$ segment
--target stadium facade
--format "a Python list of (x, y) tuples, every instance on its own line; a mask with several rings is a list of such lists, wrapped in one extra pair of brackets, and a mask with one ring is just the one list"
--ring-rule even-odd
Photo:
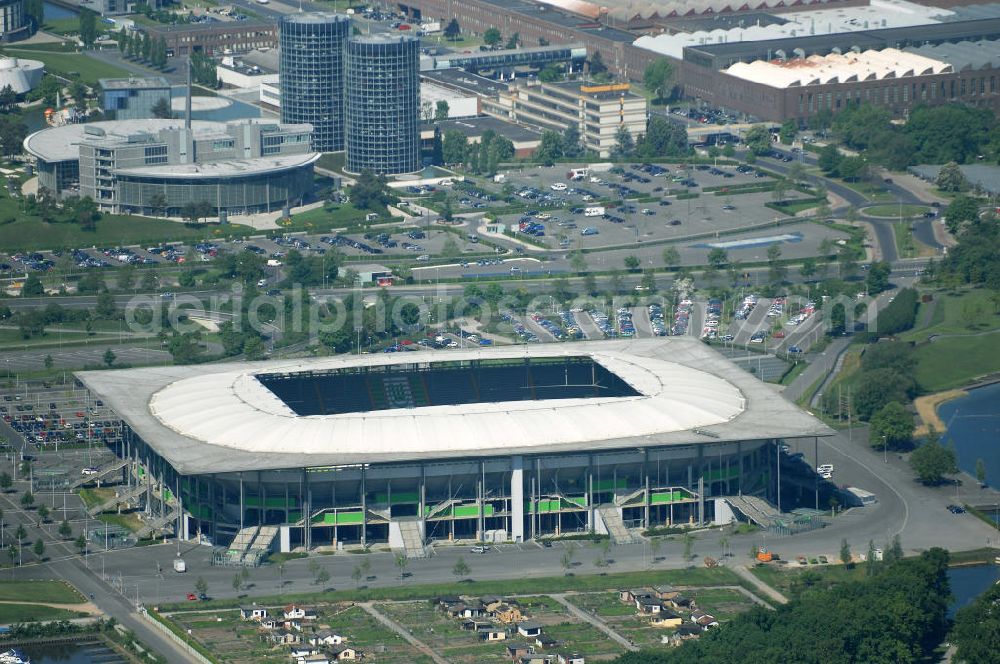
[(386, 542), (409, 553), (430, 540), (476, 539), (522, 541), (541, 536), (592, 530), (626, 541), (631, 527), (711, 521), (726, 495), (774, 499), (778, 484), (778, 446), (782, 440), (830, 435), (830, 429), (694, 338), (673, 338), (395, 354), (77, 373), (87, 388), (122, 418), (127, 433), (114, 449), (130, 473), (159, 497), (148, 527), (176, 525), (181, 537), (207, 536), (224, 545), (261, 526), (274, 533), (281, 549)]

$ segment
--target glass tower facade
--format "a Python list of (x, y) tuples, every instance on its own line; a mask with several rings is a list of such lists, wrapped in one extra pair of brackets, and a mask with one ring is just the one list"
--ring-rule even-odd
[(419, 120), (419, 40), (413, 37), (377, 35), (353, 38), (347, 43), (346, 132), (347, 170), (356, 174), (367, 168), (377, 174), (394, 174), (415, 172), (420, 169)]
[(279, 23), (279, 41), (280, 45), (279, 76), (281, 95), (281, 123), (308, 123), (313, 125), (312, 145), (315, 150), (325, 152), (344, 150), (344, 52), (350, 30), (350, 20), (347, 16), (318, 12), (283, 15)]

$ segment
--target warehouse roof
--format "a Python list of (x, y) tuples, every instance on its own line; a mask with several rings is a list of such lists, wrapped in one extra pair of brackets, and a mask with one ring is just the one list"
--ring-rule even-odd
[[(831, 434), (827, 427), (782, 398), (772, 386), (764, 384), (697, 340), (682, 338), (585, 342), (568, 346), (510, 347), (328, 358), (81, 372), (76, 375), (144, 440), (181, 473), (190, 474), (487, 455), (572, 452), (653, 445), (690, 444)], [(422, 362), (588, 356), (629, 384), (639, 395), (433, 406), (301, 417), (258, 380), (257, 375), (320, 371)]]
[(777, 88), (781, 88), (894, 78), (944, 73), (953, 70), (949, 64), (917, 54), (893, 49), (885, 49), (880, 51), (870, 50), (859, 53), (851, 52), (844, 54), (833, 53), (823, 56), (818, 55), (782, 61), (768, 61), (760, 60), (749, 63), (738, 62), (727, 68), (726, 73), (734, 77)]
[(828, 35), (837, 36), (843, 41), (845, 33), (852, 33), (883, 28), (908, 28), (913, 26), (934, 24), (951, 15), (951, 11), (932, 7), (925, 7), (901, 0), (874, 0), (871, 6), (845, 7), (796, 12), (782, 13), (778, 22), (754, 22), (752, 18), (735, 26), (730, 23), (711, 29), (641, 37), (634, 42), (635, 46), (680, 59), (685, 47), (799, 38)]
[(1000, 66), (1000, 40), (981, 40), (979, 41), (964, 41), (956, 43), (948, 43), (915, 47), (908, 47), (904, 50), (910, 53), (948, 63), (954, 71), (961, 71), (965, 69), (977, 69)]

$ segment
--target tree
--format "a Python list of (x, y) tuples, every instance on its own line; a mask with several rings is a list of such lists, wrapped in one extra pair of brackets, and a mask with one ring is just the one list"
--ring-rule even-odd
[(448, 119), (450, 110), (448, 102), (445, 100), (438, 100), (436, 103), (434, 112), (433, 121), (438, 122), (443, 121)]
[(400, 582), (405, 576), (405, 570), (408, 564), (408, 560), (407, 556), (403, 553), (397, 553), (395, 556), (395, 564), (399, 570)]
[(635, 141), (626, 125), (622, 122), (617, 129), (615, 137), (615, 144), (612, 150), (612, 157), (621, 159), (629, 157), (632, 153), (635, 147)]
[(316, 585), (323, 585), (329, 581), (331, 577), (330, 572), (324, 568), (319, 571), (316, 576), (314, 581)]
[(1000, 648), (1000, 585), (995, 584), (990, 587), (972, 603), (960, 609), (955, 616), (954, 627), (948, 639), (957, 647), (952, 661), (973, 664), (989, 664), (995, 661)]
[(17, 95), (9, 84), (0, 89), (0, 111), (5, 112), (10, 112), (15, 108), (17, 101)]
[(470, 572), (469, 566), (466, 562), (463, 557), (459, 557), (452, 569), (452, 573), (458, 578), (462, 578), (467, 576)]
[(445, 38), (449, 41), (455, 41), (460, 37), (461, 33), (459, 24), (455, 18), (452, 18), (443, 31)]
[(154, 118), (164, 119), (168, 119), (172, 118), (172, 110), (170, 102), (166, 97), (161, 97), (153, 106), (151, 110)]
[(744, 137), (744, 141), (751, 153), (757, 156), (762, 156), (772, 151), (772, 142), (770, 133), (764, 125), (753, 125), (747, 132)]
[(84, 534), (81, 533), (76, 539), (74, 544), (81, 556), (87, 551), (87, 540)]
[(878, 571), (878, 564), (876, 548), (873, 540), (869, 540), (868, 551), (866, 557), (865, 574), (870, 577), (875, 575)]
[(235, 592), (241, 592), (243, 585), (243, 580), (240, 574), (236, 573), (233, 577), (232, 582), (232, 586)]
[(30, 273), (24, 282), (21, 291), (21, 297), (36, 297), (44, 295), (44, 288), (41, 281), (35, 273)]
[(386, 206), (392, 200), (389, 193), (386, 176), (376, 175), (370, 170), (364, 169), (359, 175), (354, 186), (350, 187), (350, 196), (352, 204), (359, 209), (372, 210), (384, 210)]
[(34, 504), (35, 500), (33, 495), (30, 490), (25, 492), (22, 496), (20, 500), (22, 507), (26, 510), (31, 509)]
[(559, 68), (552, 64), (548, 64), (539, 72), (538, 77), (539, 81), (543, 83), (552, 83), (558, 81), (562, 78), (562, 74)]
[(676, 268), (680, 263), (680, 254), (676, 247), (671, 245), (664, 248), (661, 255), (665, 267), (670, 268)]
[(845, 566), (849, 567), (851, 566), (852, 556), (849, 544), (846, 538), (844, 538), (841, 543), (839, 556), (841, 561)]
[(630, 255), (625, 257), (623, 261), (626, 269), (630, 271), (634, 271), (638, 269), (640, 265), (640, 259), (634, 255)]
[(885, 446), (892, 448), (897, 448), (908, 446), (911, 442), (914, 429), (913, 417), (903, 404), (894, 401), (887, 404), (874, 414), (870, 420), (869, 439), (872, 446), (876, 449), (881, 449)]
[(563, 148), (561, 135), (551, 130), (547, 130), (542, 134), (539, 146), (536, 151), (535, 157), (545, 165), (550, 167), (557, 160), (563, 156)]
[(351, 575), (352, 580), (355, 582), (356, 587), (360, 586), (360, 581), (363, 577), (364, 573), (360, 565), (356, 565), (352, 570)]
[(27, 532), (23, 525), (19, 525), (15, 531), (15, 541), (20, 542), (27, 537)]
[(584, 254), (578, 251), (574, 251), (569, 257), (570, 268), (577, 273), (585, 272), (588, 266)]
[(79, 20), (80, 30), (80, 38), (86, 47), (92, 47), (97, 38), (97, 14), (91, 10), (84, 8), (80, 12)]
[(442, 148), (442, 153), (443, 163), (448, 164), (456, 164), (464, 162), (468, 144), (468, 139), (463, 133), (457, 130), (450, 130), (444, 133)]
[(942, 166), (935, 181), (936, 186), (943, 191), (950, 192), (964, 192), (969, 190), (970, 184), (966, 178), (960, 167), (956, 162), (952, 161)]
[(987, 471), (985, 463), (982, 458), (977, 458), (975, 465), (975, 476), (977, 480), (981, 486), (985, 486), (987, 477)]
[(779, 139), (782, 144), (787, 145), (791, 145), (794, 141), (798, 132), (798, 125), (796, 120), (792, 119), (787, 119), (781, 126), (779, 132)]
[(946, 475), (956, 473), (958, 469), (954, 451), (941, 445), (937, 437), (936, 433), (932, 432), (928, 439), (910, 455), (910, 465), (920, 481), (926, 484), (940, 484)]
[(674, 74), (674, 68), (670, 61), (666, 58), (659, 58), (648, 65), (644, 71), (643, 76), (643, 84), (646, 89), (654, 93), (653, 104), (662, 103), (666, 92), (669, 88)]
[(876, 261), (870, 265), (866, 279), (866, 287), (869, 295), (874, 296), (889, 289), (890, 284), (889, 280), (892, 269), (891, 264), (887, 261)]
[(724, 249), (716, 247), (711, 249), (708, 253), (707, 259), (709, 266), (716, 270), (724, 268), (729, 261), (728, 254)]
[(511, 35), (506, 44), (504, 49), (512, 50), (517, 48), (520, 42), (520, 38), (519, 33), (516, 32)]
[(109, 347), (105, 352), (103, 356), (103, 361), (107, 367), (111, 367), (116, 359), (116, 355)]
[(10, 474), (4, 472), (0, 474), (0, 490), (4, 493), (8, 493), (12, 485), (12, 479)]
[(203, 595), (207, 594), (208, 587), (208, 583), (203, 577), (198, 576), (194, 585), (195, 589), (199, 595)]
[(684, 548), (683, 553), (683, 558), (686, 563), (693, 559), (693, 547), (695, 539), (694, 535), (689, 532), (685, 532), (682, 538)]
[(953, 234), (957, 234), (967, 224), (979, 221), (979, 204), (975, 199), (965, 195), (960, 195), (955, 197), (944, 211), (945, 223), (949, 231)]
[(498, 45), (502, 40), (502, 36), (499, 30), (495, 27), (491, 27), (485, 31), (483, 35), (483, 41), (487, 46), (494, 47)]
[(584, 152), (584, 147), (577, 123), (569, 123), (563, 133), (562, 138), (563, 155), (572, 159), (579, 156)]
[(569, 544), (563, 554), (560, 561), (561, 565), (567, 574), (572, 567), (576, 551), (576, 546), (573, 544)]
[(678, 156), (687, 154), (689, 150), (686, 131), (684, 127), (661, 116), (652, 115), (647, 122), (646, 131), (636, 145), (636, 151), (643, 158), (652, 159), (665, 156)]
[(37, 511), (37, 516), (40, 524), (45, 522), (48, 520), (50, 513), (49, 508), (43, 504), (39, 504)]
[(72, 534), (72, 529), (68, 521), (64, 519), (61, 523), (58, 529), (58, 533), (63, 539), (67, 539), (71, 538)]
[(603, 58), (600, 51), (594, 51), (587, 64), (589, 72), (592, 77), (600, 77), (607, 74), (607, 66), (603, 62)]
[(39, 559), (43, 558), (45, 551), (45, 546), (44, 541), (39, 537), (34, 543), (33, 550), (35, 554)]
[(51, 355), (47, 354), (43, 361), (44, 366), (46, 370), (52, 369), (53, 365), (54, 365), (54, 361)]

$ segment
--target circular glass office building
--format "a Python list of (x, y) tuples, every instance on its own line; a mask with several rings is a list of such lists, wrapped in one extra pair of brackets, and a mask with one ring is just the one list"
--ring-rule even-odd
[(346, 133), (347, 171), (357, 173), (367, 169), (377, 174), (396, 174), (414, 172), (420, 169), (419, 123), (419, 42), (415, 37), (375, 35), (351, 39), (347, 46)]
[(350, 29), (350, 17), (329, 13), (302, 13), (283, 15), (279, 23), (279, 41), (280, 45), (279, 74), (281, 94), (281, 122), (294, 124), (307, 123), (313, 126), (312, 144), (315, 150), (324, 152), (344, 150), (344, 52)]

